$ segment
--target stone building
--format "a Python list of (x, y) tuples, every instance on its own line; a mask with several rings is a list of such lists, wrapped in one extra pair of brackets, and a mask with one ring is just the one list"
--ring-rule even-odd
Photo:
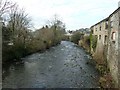
[(104, 64), (105, 62), (104, 58), (103, 58), (105, 54), (106, 53), (104, 53), (106, 49), (105, 49), (107, 44), (108, 34), (108, 18), (107, 18), (103, 20), (92, 26), (91, 25), (92, 35), (95, 36), (96, 36), (97, 40), (96, 50), (93, 52), (92, 50), (93, 56), (93, 57), (96, 61), (98, 64)]
[[(119, 52), (118, 42), (119, 38), (118, 40), (118, 33), (120, 33), (120, 7), (117, 8), (119, 9), (117, 9), (105, 19), (92, 26), (91, 25), (92, 35), (95, 35), (97, 38), (97, 44), (96, 49), (93, 54), (94, 59), (96, 60), (98, 64), (107, 64), (108, 69), (109, 68), (111, 75), (113, 78), (115, 82), (116, 87), (118, 87), (119, 83), (118, 85), (118, 64), (119, 60), (118, 55), (119, 57), (118, 50)], [(93, 52), (92, 50), (91, 52)]]
[(0, 89), (2, 89), (2, 24), (3, 26), (2, 18), (0, 16)]
[(118, 7), (120, 7), (120, 0), (118, 3)]
[(97, 37), (99, 37), (97, 39), (99, 43), (100, 41), (103, 45), (108, 43), (106, 43), (106, 42), (108, 35), (108, 18), (105, 19), (92, 26), (91, 28), (93, 31), (93, 33), (92, 34), (96, 36)]
[(118, 83), (118, 33), (120, 25), (120, 7), (112, 13), (109, 17), (109, 26), (108, 30), (109, 28), (108, 37), (108, 44), (107, 59), (108, 67), (109, 67), (111, 74), (115, 81), (117, 87)]

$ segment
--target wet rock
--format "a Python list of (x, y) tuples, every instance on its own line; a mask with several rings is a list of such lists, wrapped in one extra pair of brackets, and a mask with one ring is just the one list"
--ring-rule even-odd
[(55, 76), (58, 76), (58, 74), (55, 74)]
[(22, 64), (25, 62), (22, 60), (21, 63)]
[(64, 68), (62, 71), (64, 72)]
[(61, 84), (66, 84), (64, 82)]
[(41, 73), (39, 74), (43, 74), (45, 73)]
[(10, 70), (14, 70), (16, 69), (12, 66), (11, 65)]
[(19, 62), (14, 63), (17, 65), (21, 63)]
[(96, 78), (92, 75), (90, 76), (94, 79)]
[(5, 72), (3, 69), (2, 73), (4, 74)]
[(53, 66), (49, 66), (49, 69), (53, 68), (51, 67)]
[(82, 69), (82, 67), (79, 68)]
[(66, 65), (66, 63), (63, 64)]
[(74, 74), (76, 72), (71, 72)]

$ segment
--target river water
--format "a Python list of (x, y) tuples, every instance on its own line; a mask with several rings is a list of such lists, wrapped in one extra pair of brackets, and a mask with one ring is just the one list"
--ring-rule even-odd
[(94, 88), (98, 87), (98, 82), (99, 74), (98, 72), (93, 65), (87, 63), (89, 60), (90, 56), (80, 47), (79, 47), (73, 43), (66, 41), (62, 41), (60, 45), (53, 47), (43, 53), (35, 53), (24, 58), (23, 57), (23, 62), (14, 64), (12, 65), (11, 66), (7, 72), (7, 76), (5, 78), (2, 83), (4, 89), (5, 88)]

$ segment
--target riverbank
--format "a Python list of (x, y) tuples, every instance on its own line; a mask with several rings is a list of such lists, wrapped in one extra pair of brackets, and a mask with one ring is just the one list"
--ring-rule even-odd
[[(92, 62), (95, 67), (99, 72), (100, 76), (99, 81), (99, 86), (102, 88), (114, 88), (115, 87), (115, 83), (113, 79), (107, 66), (107, 63), (103, 63), (101, 64), (97, 62), (99, 61), (96, 61), (94, 54), (94, 53), (91, 52), (91, 50), (90, 45), (92, 44), (88, 43), (88, 39), (90, 43), (91, 42), (89, 37), (91, 36), (86, 37), (88, 38), (84, 37), (80, 40), (78, 44), (79, 46), (84, 48), (86, 52), (90, 54), (91, 55), (90, 64)], [(104, 57), (100, 55), (99, 56), (97, 52), (96, 55), (97, 55), (100, 57), (101, 56), (101, 58)], [(95, 48), (96, 46), (94, 42), (94, 44)], [(97, 41), (92, 41), (95, 42), (96, 42)]]
[(24, 58), (35, 53), (43, 53), (51, 48), (60, 44), (62, 42), (60, 42), (58, 43), (55, 45), (55, 44), (50, 47), (43, 48), (42, 50), (34, 51), (36, 52), (26, 53), (25, 55), (20, 57), (20, 58), (7, 61), (7, 62), (2, 63), (2, 78), (4, 81), (5, 76), (6, 78), (6, 73), (10, 68), (11, 65), (20, 64), (24, 63), (23, 57)]
[[(105, 60), (106, 51), (104, 54), (105, 54), (104, 56), (103, 54), (103, 53), (99, 53), (100, 50), (99, 49), (97, 53), (96, 51), (97, 45), (97, 38), (91, 34), (89, 35), (84, 35), (79, 32), (75, 32), (77, 33), (73, 33), (73, 35), (71, 37), (72, 40), (69, 40), (75, 43), (80, 47), (82, 47), (89, 55), (90, 53), (90, 58), (88, 62), (86, 63), (88, 64), (92, 64), (94, 67), (95, 68), (98, 70), (100, 75), (99, 79), (98, 83), (99, 81), (99, 86), (102, 88), (113, 88), (115, 87), (113, 79), (110, 73), (110, 71), (107, 66), (107, 62), (104, 62), (107, 60)], [(99, 57), (99, 61), (98, 59)]]
[[(47, 24), (46, 26), (34, 31), (30, 31), (28, 28), (25, 33), (25, 34), (16, 33), (14, 34), (19, 34), (19, 37), (15, 37), (18, 35), (14, 35), (13, 32), (9, 32), (9, 28), (7, 26), (3, 26), (2, 28), (3, 34), (2, 33), (3, 37), (3, 40), (2, 45), (3, 43), (2, 52), (2, 63), (3, 73), (5, 68), (10, 66), (12, 63), (16, 63), (21, 62), (21, 58), (26, 57), (24, 56), (30, 55), (37, 52), (43, 52), (48, 49), (59, 44), (60, 44), (61, 41), (65, 32), (64, 28), (61, 27), (61, 29), (56, 28), (56, 26), (54, 25), (48, 27)], [(9, 33), (8, 37), (6, 37), (6, 34)], [(21, 35), (23, 36), (20, 36)]]
[(73, 43), (66, 41), (62, 41), (61, 44), (57, 45), (58, 46), (53, 47), (42, 53), (35, 53), (24, 58), (23, 57), (24, 63), (22, 64), (12, 65), (7, 76), (3, 81), (3, 88), (7, 87), (9, 88), (13, 87), (11, 88), (97, 88), (99, 87), (97, 82), (98, 80), (99, 74), (97, 70), (91, 65), (86, 63), (89, 61), (89, 54), (86, 53), (83, 48), (79, 47), (78, 47)]

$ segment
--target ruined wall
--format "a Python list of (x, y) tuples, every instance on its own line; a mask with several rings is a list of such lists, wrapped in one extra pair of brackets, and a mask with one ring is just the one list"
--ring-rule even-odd
[(118, 15), (119, 19), (119, 21), (118, 34), (118, 84), (119, 86), (118, 87), (120, 88), (120, 10), (118, 13), (119, 17)]
[(2, 24), (4, 23), (0, 22), (0, 90), (2, 87)]
[(107, 18), (103, 20), (97, 24), (92, 27), (93, 31), (93, 34), (91, 35), (94, 35), (98, 37), (97, 40), (97, 44), (96, 49), (93, 54), (93, 52), (92, 51), (93, 55), (93, 59), (96, 60), (97, 64), (105, 64), (106, 63), (105, 58), (105, 53), (107, 49), (106, 48), (108, 36), (108, 29), (106, 25), (108, 24), (108, 18)]
[[(96, 60), (98, 64), (103, 64), (107, 65), (108, 69), (109, 68), (111, 75), (115, 82), (115, 87), (120, 87), (120, 70), (118, 73), (118, 71), (120, 68), (120, 7), (114, 11), (110, 16), (109, 14), (109, 17), (103, 20), (91, 27), (92, 32), (93, 31), (92, 35), (96, 35), (98, 37), (97, 42), (97, 46), (95, 51), (93, 53), (93, 49), (91, 47), (91, 51), (93, 55), (93, 58)], [(107, 23), (107, 28), (106, 26)], [(100, 27), (101, 25), (101, 29)]]
[[(110, 70), (110, 72), (115, 82), (116, 88), (118, 84), (118, 37), (119, 23), (119, 15), (118, 11), (116, 12), (111, 15), (110, 14), (109, 21), (109, 29), (108, 36), (109, 34), (108, 39), (108, 47), (107, 60), (108, 66)], [(120, 13), (120, 8), (119, 11)]]

